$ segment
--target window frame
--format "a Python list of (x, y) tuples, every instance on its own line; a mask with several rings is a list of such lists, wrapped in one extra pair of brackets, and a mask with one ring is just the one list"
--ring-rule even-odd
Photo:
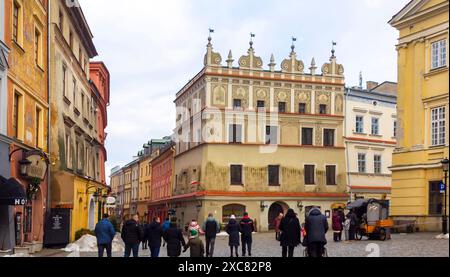
[[(268, 185), (274, 187), (281, 186), (280, 177), (280, 169), (281, 169), (280, 165), (268, 165), (267, 170), (268, 168)], [(276, 172), (275, 176), (271, 176), (271, 174), (275, 173)], [(272, 170), (276, 169), (276, 171), (275, 172)]]
[[(355, 133), (362, 134), (364, 134), (364, 116), (360, 115), (356, 115), (355, 118)], [(358, 119), (361, 119), (359, 123)]]
[(436, 41), (432, 42), (430, 47), (431, 51), (431, 70), (434, 70), (447, 66), (447, 39), (444, 38)]
[[(11, 26), (12, 30), (11, 34), (12, 38), (12, 41), (22, 48), (23, 46), (23, 5), (22, 1), (18, 0), (13, 0), (12, 15), (12, 24)], [(16, 10), (17, 12), (17, 17), (16, 14)]]
[(278, 104), (278, 113), (287, 113), (287, 102), (283, 101), (279, 101)]
[[(301, 130), (301, 145), (304, 146), (313, 146), (314, 144), (314, 128), (310, 127), (302, 127)], [(310, 144), (306, 142), (307, 143), (304, 143), (305, 133), (306, 130), (311, 130), (311, 134), (310, 138), (311, 142)]]
[[(307, 108), (306, 103), (301, 102), (301, 103), (298, 104), (298, 110), (299, 114), (307, 114)], [(303, 106), (303, 110), (302, 112), (302, 108)]]
[[(378, 136), (380, 131), (380, 119), (377, 117), (372, 117), (371, 120), (371, 135), (376, 136)], [(376, 125), (375, 123), (376, 121)]]
[[(266, 125), (265, 136), (265, 144), (268, 145), (277, 145), (278, 143), (278, 136), (279, 130), (278, 126)], [(272, 139), (275, 139), (275, 142), (272, 141)], [(273, 134), (274, 133), (276, 134)]]
[[(446, 144), (446, 133), (447, 129), (446, 123), (447, 111), (446, 106), (441, 106), (433, 108), (432, 108), (430, 112), (430, 128), (431, 128), (430, 132), (431, 146), (435, 147), (436, 146), (442, 146)], [(436, 118), (434, 113), (434, 112), (436, 112)]]
[[(366, 173), (367, 171), (367, 154), (365, 153), (357, 153), (357, 157), (358, 173)], [(360, 158), (363, 157), (363, 159)], [(362, 169), (364, 170), (361, 170)]]
[[(328, 164), (330, 165), (325, 165), (325, 173), (326, 185), (329, 186), (337, 186), (337, 165), (333, 164)], [(328, 169), (330, 168), (333, 168), (334, 171), (332, 175), (332, 183), (329, 179), (329, 173)]]
[[(230, 185), (235, 186), (243, 186), (243, 165), (239, 164), (230, 164)], [(238, 169), (239, 169), (239, 180), (234, 179), (235, 175), (232, 174)]]
[[(336, 145), (336, 131), (335, 129), (325, 128), (323, 130), (323, 146), (326, 147), (335, 147)], [(328, 133), (328, 132), (332, 134), (331, 144), (327, 143), (325, 142), (331, 138), (328, 137), (330, 136), (325, 134)]]
[[(326, 115), (328, 113), (327, 108), (328, 110), (328, 105), (326, 104), (319, 104), (319, 114), (324, 115)], [(324, 112), (323, 110), (324, 107)]]
[[(316, 185), (316, 165), (312, 164), (304, 164), (304, 184), (308, 186), (315, 185)], [(312, 168), (312, 182), (309, 182), (308, 177), (311, 177), (305, 173), (307, 173), (307, 168)]]
[(382, 175), (382, 155), (380, 154), (374, 154), (374, 174), (380, 175), (381, 173)]
[[(229, 131), (228, 138), (228, 143), (242, 144), (244, 140), (243, 139), (243, 126), (240, 124), (229, 124), (228, 133)], [(238, 137), (238, 133), (240, 134), (239, 140)], [(241, 131), (239, 132), (238, 132), (238, 128)]]

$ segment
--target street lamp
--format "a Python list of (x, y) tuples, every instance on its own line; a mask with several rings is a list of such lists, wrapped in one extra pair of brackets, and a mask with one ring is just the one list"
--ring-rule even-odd
[(447, 182), (449, 167), (449, 161), (446, 157), (445, 159), (441, 161), (442, 167), (444, 174), (444, 214), (442, 220), (442, 227), (443, 233), (444, 235), (448, 233), (447, 226)]

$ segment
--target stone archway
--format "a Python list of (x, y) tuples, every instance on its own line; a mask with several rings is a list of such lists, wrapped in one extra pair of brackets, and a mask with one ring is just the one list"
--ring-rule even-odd
[(268, 220), (269, 230), (274, 230), (275, 228), (274, 222), (276, 217), (281, 213), (285, 214), (289, 208), (289, 207), (286, 203), (282, 202), (275, 202), (270, 206), (268, 214)]
[(89, 230), (93, 230), (95, 227), (95, 204), (93, 199), (90, 200), (90, 201), (88, 213), (88, 228)]

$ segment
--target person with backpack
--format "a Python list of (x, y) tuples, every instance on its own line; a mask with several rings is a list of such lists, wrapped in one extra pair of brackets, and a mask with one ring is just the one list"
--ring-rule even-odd
[(203, 229), (205, 233), (206, 245), (206, 257), (213, 257), (214, 252), (215, 242), (217, 234), (218, 233), (220, 232), (220, 225), (217, 220), (216, 221), (212, 213), (210, 213), (207, 218), (203, 225)]
[(230, 219), (228, 223), (225, 228), (225, 231), (228, 233), (229, 237), (229, 245), (231, 254), (230, 257), (233, 257), (233, 249), (236, 257), (239, 257), (238, 252), (238, 248), (240, 244), (239, 240), (240, 240), (239, 224), (237, 223), (235, 215), (231, 215)]
[(280, 244), (282, 248), (282, 257), (294, 257), (294, 250), (301, 242), (301, 231), (300, 222), (295, 213), (293, 209), (289, 209), (285, 217), (281, 220), (279, 229), (280, 228), (281, 233), (280, 236)]
[(252, 247), (252, 234), (255, 230), (253, 220), (250, 219), (247, 212), (245, 212), (243, 217), (239, 224), (239, 230), (241, 234), (242, 250), (242, 256), (246, 257), (246, 250), (248, 250), (248, 252), (249, 256), (253, 256), (251, 255)]

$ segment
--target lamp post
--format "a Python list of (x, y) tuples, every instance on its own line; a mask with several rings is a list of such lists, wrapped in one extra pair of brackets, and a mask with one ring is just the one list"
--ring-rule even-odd
[(445, 159), (441, 161), (442, 167), (444, 174), (444, 214), (442, 220), (442, 227), (443, 233), (444, 235), (448, 233), (447, 224), (447, 182), (449, 167), (449, 161), (446, 157)]

